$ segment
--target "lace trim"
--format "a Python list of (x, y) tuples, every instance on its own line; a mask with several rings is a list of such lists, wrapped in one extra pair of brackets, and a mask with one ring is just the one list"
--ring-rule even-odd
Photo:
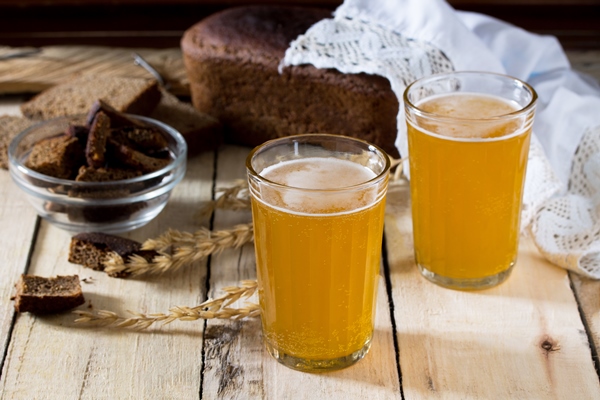
[(562, 267), (596, 279), (600, 279), (600, 126), (586, 130), (575, 154), (570, 178), (568, 191), (565, 195), (552, 198), (545, 202), (537, 213), (531, 227), (531, 232), (538, 248), (543, 255), (552, 262)]

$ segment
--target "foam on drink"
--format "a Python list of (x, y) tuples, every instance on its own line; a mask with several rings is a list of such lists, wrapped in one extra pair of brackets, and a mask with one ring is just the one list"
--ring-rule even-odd
[[(374, 201), (376, 194), (376, 189), (349, 191), (339, 193), (330, 189), (337, 189), (346, 188), (364, 183), (376, 177), (375, 173), (369, 169), (352, 161), (333, 158), (310, 157), (302, 159), (286, 161), (265, 168), (259, 175), (271, 181), (290, 187), (290, 190), (270, 193), (266, 187), (262, 192), (264, 201), (276, 207), (307, 214), (322, 213), (329, 214), (355, 210), (369, 205)], [(293, 189), (325, 190), (322, 192), (314, 192), (308, 193)]]
[[(523, 124), (521, 120), (498, 118), (519, 110), (518, 105), (500, 97), (475, 93), (452, 93), (433, 96), (425, 99), (416, 105), (420, 110), (443, 117), (450, 117), (458, 119), (451, 124), (446, 121), (440, 121), (440, 123), (430, 122), (421, 125), (431, 133), (453, 138), (472, 138), (482, 139), (497, 138), (519, 133), (517, 127)], [(485, 119), (490, 119), (486, 123), (480, 121)]]

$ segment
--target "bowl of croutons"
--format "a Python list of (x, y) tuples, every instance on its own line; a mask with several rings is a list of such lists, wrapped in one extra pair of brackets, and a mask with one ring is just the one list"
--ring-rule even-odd
[(87, 115), (62, 117), (42, 122), (23, 131), (10, 143), (8, 151), (10, 173), (13, 180), (24, 193), (39, 215), (59, 227), (72, 232), (95, 231), (110, 233), (124, 232), (143, 226), (159, 214), (165, 206), (173, 189), (182, 180), (186, 169), (187, 147), (185, 140), (177, 130), (161, 122), (150, 118), (119, 112), (102, 100), (97, 100)]

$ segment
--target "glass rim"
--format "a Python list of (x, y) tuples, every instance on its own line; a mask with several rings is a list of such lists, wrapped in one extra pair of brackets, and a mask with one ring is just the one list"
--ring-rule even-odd
[[(391, 168), (391, 161), (389, 155), (380, 147), (364, 140), (344, 135), (337, 134), (317, 133), (307, 133), (287, 136), (269, 140), (253, 148), (246, 158), (246, 167), (248, 174), (264, 183), (276, 188), (316, 193), (332, 193), (353, 190), (359, 190), (376, 184), (387, 177)], [(300, 139), (309, 139), (312, 138), (327, 138), (357, 143), (365, 146), (365, 150), (375, 153), (380, 156), (384, 163), (383, 170), (374, 177), (366, 181), (353, 185), (334, 188), (319, 189), (305, 188), (287, 185), (275, 182), (264, 177), (257, 172), (252, 165), (252, 161), (259, 152), (267, 147)]]
[[(410, 109), (418, 115), (432, 120), (441, 121), (447, 121), (471, 123), (502, 121), (518, 118), (534, 109), (536, 105), (538, 97), (537, 93), (533, 87), (526, 82), (510, 75), (492, 72), (480, 71), (454, 71), (444, 73), (436, 74), (420, 78), (409, 84), (405, 89), (403, 95), (403, 99), (405, 107)], [(410, 101), (408, 93), (416, 86), (428, 81), (434, 81), (453, 76), (468, 76), (470, 75), (478, 75), (506, 79), (513, 82), (517, 82), (519, 86), (529, 91), (532, 97), (527, 104), (512, 112), (495, 116), (484, 118), (466, 118), (446, 116), (422, 110)], [(449, 92), (453, 94), (458, 92)]]

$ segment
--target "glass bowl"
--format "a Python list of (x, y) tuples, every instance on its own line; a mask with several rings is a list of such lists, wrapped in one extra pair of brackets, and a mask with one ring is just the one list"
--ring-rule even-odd
[(160, 213), (165, 206), (173, 189), (182, 179), (186, 169), (187, 147), (185, 140), (177, 130), (159, 121), (136, 115), (126, 115), (131, 119), (140, 121), (153, 127), (164, 135), (172, 161), (162, 169), (133, 178), (106, 182), (82, 182), (69, 179), (61, 179), (42, 174), (27, 167), (25, 163), (34, 144), (43, 139), (59, 135), (65, 132), (70, 124), (84, 125), (85, 116), (62, 117), (46, 121), (28, 128), (13, 139), (8, 150), (10, 174), (14, 182), (24, 193), (39, 215), (58, 227), (71, 232), (95, 232), (116, 233), (128, 231), (145, 225)]

